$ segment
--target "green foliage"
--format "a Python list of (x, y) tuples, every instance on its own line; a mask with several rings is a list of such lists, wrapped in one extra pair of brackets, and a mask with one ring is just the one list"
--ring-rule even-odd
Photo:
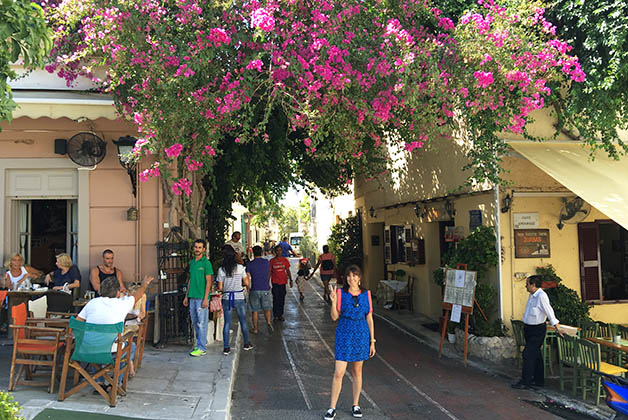
[(332, 227), (331, 234), (328, 241), (331, 253), (335, 256), (338, 269), (342, 274), (349, 265), (355, 264), (362, 268), (363, 260), (362, 237), (361, 221), (359, 216), (348, 217)]
[(16, 78), (16, 73), (10, 68), (10, 64), (22, 59), (27, 69), (42, 67), (52, 45), (51, 32), (45, 21), (42, 8), (37, 4), (28, 0), (0, 0), (0, 120), (11, 120), (11, 114), (16, 105), (12, 98), (11, 89), (7, 80)]
[(316, 239), (312, 237), (309, 233), (306, 233), (303, 238), (300, 244), (299, 249), (300, 254), (305, 257), (309, 259), (313, 267), (318, 257), (318, 245)]
[[(489, 270), (497, 265), (499, 256), (496, 247), (496, 236), (493, 228), (488, 226), (480, 226), (468, 236), (456, 244), (456, 247), (451, 249), (443, 258), (444, 266), (451, 268), (456, 268), (457, 264), (466, 264), (469, 271), (476, 271), (478, 282), (485, 279)], [(434, 281), (441, 286), (444, 284), (444, 272), (439, 268), (433, 272)]]
[(0, 420), (24, 420), (23, 417), (19, 416), (19, 413), (21, 409), (18, 403), (14, 401), (13, 397), (7, 392), (0, 391)]
[(592, 146), (606, 150), (612, 157), (628, 150), (628, 145), (620, 139), (618, 129), (628, 129), (628, 2), (615, 0), (556, 0), (551, 3), (548, 18), (557, 25), (557, 35), (569, 43), (573, 48), (572, 53), (579, 57), (582, 68), (587, 75), (585, 83), (575, 83), (569, 86), (568, 97), (557, 97), (554, 105), (558, 112), (560, 127), (569, 131), (572, 137), (578, 137)]
[(542, 277), (543, 281), (554, 281), (558, 283), (558, 287), (545, 289), (556, 316), (562, 324), (571, 325), (575, 326), (580, 325), (581, 321), (590, 320), (590, 306), (579, 297), (576, 291), (565, 286), (561, 283), (562, 279), (557, 275), (553, 266), (549, 265), (544, 267), (537, 267), (536, 274)]
[(279, 227), (281, 237), (288, 237), (291, 232), (299, 232), (299, 213), (297, 209), (289, 207), (285, 207), (277, 220)]

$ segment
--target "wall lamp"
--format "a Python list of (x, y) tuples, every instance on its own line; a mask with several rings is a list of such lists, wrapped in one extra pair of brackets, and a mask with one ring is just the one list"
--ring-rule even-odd
[(421, 209), (419, 203), (415, 203), (414, 210), (415, 214), (417, 218), (421, 217)]
[(126, 169), (130, 179), (134, 198), (137, 194), (137, 186), (136, 165), (131, 155), (132, 150), (135, 146), (136, 140), (133, 136), (124, 136), (115, 141), (112, 142), (117, 146), (119, 161), (122, 167)]
[(451, 200), (447, 199), (445, 202), (445, 210), (449, 217), (452, 218), (455, 216), (456, 212), (454, 208), (453, 202)]
[(502, 206), (501, 211), (502, 213), (506, 213), (510, 210), (512, 203), (512, 198), (510, 194), (507, 194), (502, 200)]
[(374, 218), (376, 217), (375, 214), (375, 210), (372, 205), (369, 210), (369, 215), (372, 217), (370, 218)]

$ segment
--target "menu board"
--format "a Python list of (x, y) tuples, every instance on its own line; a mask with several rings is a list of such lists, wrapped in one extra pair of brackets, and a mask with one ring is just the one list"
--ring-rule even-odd
[(447, 269), (445, 275), (445, 292), (443, 302), (455, 305), (459, 305), (467, 307), (473, 307), (474, 297), (474, 292), (476, 284), (476, 272), (463, 270)]

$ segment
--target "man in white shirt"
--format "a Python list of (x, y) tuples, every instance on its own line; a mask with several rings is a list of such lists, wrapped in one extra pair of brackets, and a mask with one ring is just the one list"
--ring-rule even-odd
[(517, 382), (511, 386), (516, 389), (525, 389), (531, 386), (544, 386), (544, 365), (541, 347), (544, 342), (546, 331), (546, 319), (555, 327), (557, 332), (562, 336), (562, 333), (559, 328), (559, 320), (556, 318), (547, 295), (541, 288), (542, 280), (540, 276), (534, 275), (526, 278), (526, 289), (530, 294), (523, 317), (525, 342), (525, 347), (523, 353), (522, 378)]
[(244, 254), (244, 248), (241, 242), (241, 232), (235, 231), (232, 235), (231, 240), (226, 242), (225, 245), (228, 245), (232, 247), (236, 253), (236, 261), (241, 264), (244, 264), (243, 260)]

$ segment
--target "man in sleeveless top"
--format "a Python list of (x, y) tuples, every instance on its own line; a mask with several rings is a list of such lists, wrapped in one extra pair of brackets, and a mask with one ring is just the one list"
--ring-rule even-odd
[(90, 272), (90, 279), (89, 290), (94, 291), (100, 294), (100, 288), (101, 282), (108, 277), (115, 276), (118, 280), (120, 288), (119, 289), (121, 293), (127, 293), (127, 291), (123, 279), (122, 271), (114, 266), (114, 251), (107, 249), (102, 252), (103, 263), (93, 268)]

